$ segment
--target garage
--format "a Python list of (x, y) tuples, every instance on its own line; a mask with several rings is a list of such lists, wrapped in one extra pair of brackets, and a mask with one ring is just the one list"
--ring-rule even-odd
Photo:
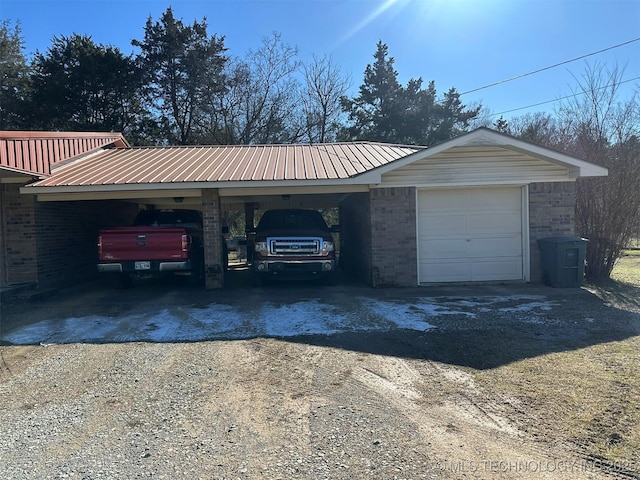
[(526, 224), (523, 215), (524, 187), (485, 188), (429, 189), (418, 189), (418, 232), (419, 283), (514, 281), (526, 280), (524, 253), (526, 242)]
[[(202, 211), (206, 289), (228, 288), (223, 248), (229, 238), (252, 248), (243, 228), (254, 224), (261, 212), (274, 207), (332, 209), (340, 224), (339, 248), (341, 268), (365, 284), (375, 287), (406, 287), (456, 282), (541, 282), (537, 241), (541, 237), (574, 235), (575, 179), (608, 174), (605, 168), (482, 127), (432, 147), (359, 142), (325, 144), (156, 147), (130, 147), (120, 135), (55, 133), (0, 132), (0, 186), (2, 234), (0, 240), (3, 283), (28, 282), (39, 288), (55, 288), (96, 278), (96, 241), (98, 229), (128, 225), (139, 209), (187, 208)], [(89, 136), (102, 141), (58, 158), (53, 155), (59, 142), (77, 142)], [(27, 167), (25, 162), (42, 143), (41, 168)], [(235, 255), (250, 269), (248, 253), (236, 250)], [(19, 166), (20, 178), (11, 177)], [(40, 137), (58, 142), (43, 143)]]

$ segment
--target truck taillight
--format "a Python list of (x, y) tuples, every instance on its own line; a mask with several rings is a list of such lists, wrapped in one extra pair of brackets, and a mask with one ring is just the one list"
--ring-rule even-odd
[(181, 249), (183, 253), (188, 253), (190, 245), (190, 236), (186, 234), (183, 234), (181, 238)]
[(97, 242), (98, 252), (99, 258), (102, 258), (102, 235), (99, 235), (98, 238), (98, 244)]

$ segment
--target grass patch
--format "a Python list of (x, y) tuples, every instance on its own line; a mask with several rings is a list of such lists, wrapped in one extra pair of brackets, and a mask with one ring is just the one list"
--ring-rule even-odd
[(612, 280), (621, 282), (640, 287), (640, 250), (627, 250), (617, 263), (612, 273), (611, 278)]
[[(584, 348), (569, 348), (526, 358), (488, 370), (476, 371), (475, 378), (492, 395), (505, 395), (512, 400), (513, 412), (512, 419), (522, 430), (547, 443), (566, 445), (584, 457), (601, 459), (606, 463), (625, 462), (638, 466), (640, 446), (640, 253), (623, 256), (614, 270), (611, 280), (601, 285), (588, 287), (607, 305), (592, 312), (585, 310), (585, 317), (594, 315), (589, 322), (567, 322), (564, 329), (584, 342)], [(640, 477), (640, 471), (632, 471), (632, 478)]]

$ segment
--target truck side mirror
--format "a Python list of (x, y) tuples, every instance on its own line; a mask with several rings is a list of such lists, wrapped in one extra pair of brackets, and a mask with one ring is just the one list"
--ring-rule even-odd
[(340, 231), (340, 225), (333, 225), (330, 227), (330, 231), (333, 233), (339, 233)]

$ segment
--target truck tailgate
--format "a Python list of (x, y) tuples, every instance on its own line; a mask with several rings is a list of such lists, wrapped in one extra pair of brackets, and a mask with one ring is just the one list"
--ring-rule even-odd
[(157, 227), (124, 227), (105, 230), (101, 230), (99, 240), (99, 255), (101, 261), (165, 260), (187, 259), (189, 245), (184, 243), (186, 232), (183, 228)]

